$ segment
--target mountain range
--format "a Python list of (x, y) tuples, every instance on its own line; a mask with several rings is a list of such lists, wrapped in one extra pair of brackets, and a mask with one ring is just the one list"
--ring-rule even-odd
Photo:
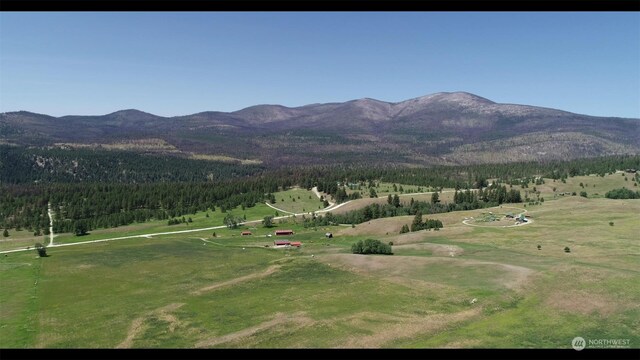
[(275, 165), (344, 162), (377, 162), (421, 165), (442, 164), (495, 163), (532, 160), (552, 160), (620, 154), (640, 154), (640, 119), (588, 116), (554, 109), (523, 105), (500, 104), (467, 92), (443, 92), (394, 103), (367, 98), (338, 103), (313, 104), (292, 108), (279, 105), (257, 105), (233, 112), (208, 111), (185, 116), (163, 117), (132, 109), (99, 116), (81, 116), (75, 115), (56, 117), (24, 111), (0, 113), (0, 144), (27, 146), (85, 147), (109, 149), (114, 148), (142, 152), (215, 159), (254, 161)]

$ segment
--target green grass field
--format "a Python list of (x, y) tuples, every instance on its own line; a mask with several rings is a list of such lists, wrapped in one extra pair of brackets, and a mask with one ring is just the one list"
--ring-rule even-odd
[[(279, 192), (272, 194), (275, 196), (276, 202), (273, 206), (291, 213), (298, 213), (311, 212), (323, 209), (324, 207), (322, 201), (311, 191), (299, 188), (295, 188)], [(286, 215), (285, 213), (280, 215)]]
[[(445, 223), (445, 229), (398, 235), (397, 228), (412, 221), (412, 216), (375, 220), (352, 227), (338, 226), (304, 229), (298, 217), (268, 229), (256, 224), (234, 229), (207, 231), (50, 248), (48, 257), (39, 259), (34, 251), (0, 254), (0, 347), (5, 348), (181, 348), (204, 347), (240, 348), (345, 347), (390, 347), (571, 348), (571, 340), (578, 335), (586, 339), (628, 339), (632, 348), (640, 347), (640, 245), (637, 240), (640, 226), (640, 200), (616, 200), (567, 196), (526, 208), (534, 223), (512, 228), (466, 226), (462, 220), (489, 212), (502, 213), (513, 209), (498, 208), (429, 215)], [(392, 256), (350, 255), (350, 244), (368, 237), (394, 243)], [(297, 234), (285, 238), (303, 242), (302, 248), (274, 248), (271, 233), (278, 228), (292, 228)], [(246, 210), (248, 219), (271, 215), (274, 210), (262, 204)], [(219, 213), (193, 215), (193, 227), (215, 222)], [(603, 189), (619, 187), (619, 180), (606, 176), (603, 183), (588, 181)], [(103, 235), (123, 236), (124, 227)], [(186, 228), (184, 224), (165, 227), (170, 231)], [(141, 224), (156, 232), (162, 225)], [(252, 236), (240, 236), (242, 229), (251, 229)], [(325, 231), (334, 233), (334, 239), (324, 238)], [(99, 235), (97, 231), (81, 239)]]

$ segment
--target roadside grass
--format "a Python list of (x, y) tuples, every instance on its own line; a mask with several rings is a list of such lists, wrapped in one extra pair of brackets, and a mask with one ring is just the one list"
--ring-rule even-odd
[(14, 231), (10, 231), (10, 236), (6, 238), (0, 237), (0, 251), (13, 249), (20, 248), (32, 247), (37, 243), (41, 243), (47, 245), (49, 242), (49, 236), (33, 236), (33, 232), (25, 231), (26, 230), (18, 231), (12, 230)]

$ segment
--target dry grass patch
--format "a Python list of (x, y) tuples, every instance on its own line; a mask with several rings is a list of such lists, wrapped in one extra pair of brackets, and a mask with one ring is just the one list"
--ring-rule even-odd
[(552, 293), (545, 301), (545, 305), (558, 310), (585, 315), (589, 315), (596, 312), (603, 316), (607, 316), (620, 310), (620, 306), (614, 297), (597, 294), (592, 292), (571, 290), (572, 291), (560, 291)]
[(513, 290), (521, 290), (535, 271), (525, 267), (495, 262), (474, 260), (452, 257), (393, 256), (371, 256), (352, 254), (323, 254), (318, 257), (330, 264), (336, 264), (345, 270), (366, 275), (379, 274), (389, 279), (406, 278), (435, 282), (439, 284), (467, 286), (474, 283), (478, 285), (482, 282)]
[(282, 313), (276, 313), (272, 319), (254, 326), (229, 334), (221, 336), (216, 336), (201, 340), (195, 344), (195, 348), (211, 347), (225, 343), (243, 343), (250, 344), (253, 342), (250, 339), (255, 335), (263, 331), (272, 329), (276, 327), (286, 325), (285, 331), (294, 331), (295, 329), (310, 325), (314, 323), (314, 320), (306, 316), (304, 312), (298, 312), (290, 314)]
[(463, 254), (464, 250), (460, 247), (456, 245), (437, 244), (429, 243), (423, 243), (400, 245), (395, 245), (396, 243), (394, 240), (394, 249), (399, 250), (404, 249), (427, 250), (431, 252), (435, 256), (458, 256)]
[(173, 303), (157, 309), (141, 317), (135, 318), (130, 325), (126, 338), (121, 343), (116, 346), (116, 348), (131, 348), (135, 339), (145, 332), (148, 328), (146, 322), (149, 318), (154, 317), (169, 323), (169, 331), (174, 332), (176, 327), (180, 325), (179, 320), (172, 314), (170, 312), (174, 311), (184, 305), (184, 303)]
[(193, 295), (200, 295), (205, 292), (219, 289), (226, 286), (235, 285), (239, 283), (261, 278), (268, 276), (276, 272), (280, 267), (280, 265), (272, 265), (262, 272), (254, 273), (236, 278), (223, 282), (207, 286), (200, 289), (192, 292)]
[[(472, 309), (450, 314), (436, 314), (423, 316), (397, 317), (394, 319), (389, 319), (370, 335), (361, 335), (348, 337), (339, 347), (344, 348), (379, 348), (384, 347), (390, 342), (403, 339), (409, 339), (419, 335), (432, 334), (445, 329), (458, 322), (464, 321), (479, 315), (482, 312), (480, 306)], [(367, 329), (371, 328), (371, 323), (361, 323), (352, 321), (352, 324)]]
[(346, 236), (371, 235), (371, 236), (393, 234), (398, 234), (404, 224), (410, 223), (412, 217), (403, 216), (401, 217), (397, 217), (376, 219), (371, 221), (356, 225), (356, 228), (345, 228), (337, 231), (337, 235)]

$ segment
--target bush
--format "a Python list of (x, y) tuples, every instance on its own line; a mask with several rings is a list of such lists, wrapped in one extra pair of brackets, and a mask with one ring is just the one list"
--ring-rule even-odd
[(609, 222), (610, 227), (611, 226), (614, 226), (614, 222)]
[(46, 247), (41, 244), (42, 243), (36, 243), (35, 246), (37, 252), (40, 257), (47, 257), (46, 251)]
[(639, 191), (635, 191), (635, 192), (629, 189), (627, 189), (623, 187), (624, 188), (612, 190), (606, 193), (605, 196), (606, 198), (615, 199), (639, 199), (640, 197), (640, 193)]
[(378, 240), (370, 239), (363, 240), (365, 241), (360, 240), (352, 245), (352, 253), (357, 254), (381, 254), (392, 255), (392, 250), (390, 245), (385, 244)]
[(273, 216), (265, 216), (262, 221), (263, 226), (268, 228), (273, 227)]
[(569, 247), (565, 247), (564, 250), (565, 253), (570, 253), (571, 251)]
[(583, 191), (581, 191), (580, 194), (581, 197), (583, 197), (587, 198), (587, 192)]

